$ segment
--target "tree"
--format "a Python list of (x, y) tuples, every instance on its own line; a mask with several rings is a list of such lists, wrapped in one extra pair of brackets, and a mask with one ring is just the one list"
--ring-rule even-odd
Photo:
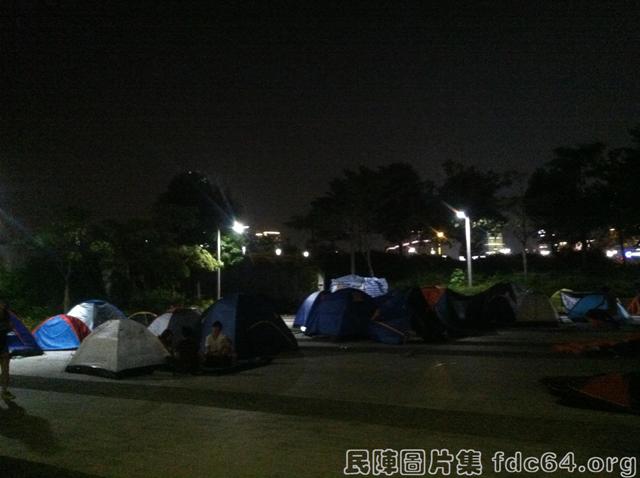
[(46, 255), (53, 261), (62, 279), (64, 287), (62, 304), (64, 312), (69, 310), (71, 301), (71, 279), (77, 268), (86, 257), (89, 251), (90, 240), (89, 235), (89, 214), (85, 211), (78, 209), (70, 209), (56, 217), (44, 230), (34, 236), (31, 246), (35, 248), (36, 252)]
[[(406, 163), (394, 163), (378, 168), (376, 175), (376, 184), (374, 193), (378, 198), (372, 206), (376, 208), (376, 215), (375, 228), (389, 243), (400, 243), (408, 237), (415, 231), (422, 230), (428, 226), (440, 223), (439, 208), (433, 207), (435, 200), (434, 186), (431, 182), (423, 181), (413, 167)], [(398, 250), (403, 251), (402, 246)]]
[(343, 241), (347, 242), (350, 255), (350, 273), (355, 274), (355, 254), (359, 251), (365, 256), (369, 275), (374, 275), (371, 253), (375, 236), (380, 235), (390, 242), (395, 242), (403, 240), (415, 229), (423, 226), (425, 222), (425, 185), (412, 167), (404, 163), (393, 163), (376, 169), (360, 166), (357, 170), (345, 169), (342, 176), (332, 180), (329, 185), (329, 191), (324, 195), (313, 200), (306, 215), (294, 217), (288, 224), (292, 227), (311, 231), (312, 239), (315, 245), (323, 242), (328, 243), (334, 248), (336, 242)]
[(171, 180), (166, 191), (160, 195), (154, 206), (154, 218), (157, 224), (175, 236), (174, 240), (180, 244), (204, 244), (212, 242), (218, 228), (223, 230), (230, 226), (237, 215), (242, 212), (240, 207), (231, 197), (229, 192), (218, 185), (214, 185), (205, 175), (194, 171), (188, 171), (177, 175)]
[(515, 172), (513, 176), (515, 188), (514, 194), (504, 199), (504, 203), (507, 211), (508, 223), (521, 248), (521, 254), (524, 278), (526, 282), (528, 272), (527, 247), (529, 240), (533, 238), (536, 230), (532, 220), (527, 213), (525, 205), (526, 181), (526, 176), (523, 174), (516, 174)]
[[(472, 232), (472, 248), (477, 249), (486, 241), (486, 235), (497, 230), (506, 223), (507, 218), (504, 212), (504, 205), (500, 193), (512, 183), (513, 172), (500, 173), (490, 169), (486, 170), (480, 170), (474, 166), (468, 166), (456, 161), (449, 160), (442, 164), (446, 177), (438, 192), (439, 197), (443, 203), (442, 211), (444, 206), (464, 211), (471, 219), (473, 223)], [(454, 220), (452, 211), (447, 211), (456, 228), (461, 231), (459, 220)], [(462, 231), (459, 235), (459, 241), (463, 242)]]
[(528, 215), (534, 218), (537, 224), (552, 237), (560, 238), (574, 244), (579, 242), (583, 245), (581, 250), (586, 251), (590, 234), (597, 228), (606, 222), (605, 213), (602, 202), (598, 200), (599, 180), (595, 173), (597, 165), (604, 161), (605, 145), (600, 142), (576, 147), (562, 147), (555, 150), (555, 156), (542, 167), (537, 169), (530, 178), (525, 197), (525, 209)]
[(598, 179), (594, 187), (603, 217), (607, 219), (609, 225), (615, 228), (622, 261), (626, 264), (625, 247), (626, 238), (638, 234), (640, 230), (640, 219), (638, 218), (636, 205), (638, 192), (634, 179), (640, 177), (640, 127), (629, 131), (632, 141), (632, 147), (614, 149), (605, 156), (603, 155), (594, 167), (594, 174)]

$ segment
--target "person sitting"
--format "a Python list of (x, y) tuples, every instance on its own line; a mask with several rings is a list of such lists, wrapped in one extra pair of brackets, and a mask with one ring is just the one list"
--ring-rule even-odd
[(213, 367), (226, 367), (232, 365), (234, 357), (232, 342), (227, 336), (222, 333), (223, 326), (220, 321), (215, 321), (213, 325), (211, 334), (206, 338), (205, 345), (205, 365)]
[(200, 361), (198, 349), (199, 349), (199, 345), (193, 331), (190, 327), (182, 327), (182, 334), (183, 338), (176, 345), (174, 350), (175, 364), (176, 371), (187, 373), (196, 373), (199, 371)]

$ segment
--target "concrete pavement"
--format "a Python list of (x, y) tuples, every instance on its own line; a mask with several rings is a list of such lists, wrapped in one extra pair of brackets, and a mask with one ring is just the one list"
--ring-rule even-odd
[[(278, 358), (271, 365), (228, 376), (175, 376), (166, 372), (118, 381), (63, 372), (71, 353), (61, 352), (12, 361), (17, 409), (0, 405), (0, 469), (11, 470), (9, 476), (205, 476), (271, 477), (342, 476), (347, 448), (479, 449), (487, 456), (496, 451), (533, 453), (574, 451), (579, 456), (637, 455), (640, 450), (640, 417), (560, 406), (538, 381), (544, 376), (579, 375), (638, 369), (632, 360), (559, 356), (551, 351), (552, 343), (604, 335), (558, 329), (520, 328), (439, 345), (415, 343), (395, 348), (366, 342), (338, 343), (302, 339), (300, 354)], [(572, 474), (527, 474), (527, 476), (577, 476)], [(494, 476), (488, 468), (481, 476)]]

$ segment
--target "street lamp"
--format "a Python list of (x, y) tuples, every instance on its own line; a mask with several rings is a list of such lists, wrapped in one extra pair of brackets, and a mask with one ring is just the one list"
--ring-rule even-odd
[(276, 256), (280, 256), (282, 253), (282, 249), (280, 248), (276, 248), (275, 251)]
[[(221, 271), (222, 267), (221, 248), (221, 230), (218, 226), (217, 233), (217, 258), (219, 263), (217, 271), (217, 300), (221, 300)], [(238, 234), (242, 234), (250, 226), (246, 226), (235, 219), (231, 228), (232, 230)]]
[(466, 252), (467, 270), (468, 286), (472, 287), (473, 283), (472, 278), (472, 267), (471, 244), (471, 232), (470, 219), (464, 211), (456, 210), (456, 217), (459, 219), (464, 219), (465, 221)]

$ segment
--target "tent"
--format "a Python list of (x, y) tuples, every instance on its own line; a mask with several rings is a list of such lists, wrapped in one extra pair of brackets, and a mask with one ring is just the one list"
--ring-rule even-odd
[(91, 332), (84, 322), (77, 318), (68, 315), (60, 314), (47, 319), (40, 324), (33, 330), (33, 334), (38, 345), (44, 350), (66, 350), (77, 349), (81, 343)]
[(363, 277), (352, 274), (334, 279), (331, 280), (330, 292), (335, 292), (341, 289), (349, 288), (361, 290), (363, 291), (372, 297), (377, 297), (388, 293), (389, 289), (386, 279), (373, 277)]
[(29, 356), (42, 354), (42, 350), (38, 345), (35, 339), (29, 330), (15, 314), (11, 310), (9, 313), (12, 330), (7, 334), (8, 347), (9, 353), (13, 356)]
[(177, 345), (183, 339), (182, 328), (185, 327), (191, 328), (197, 341), (200, 339), (201, 327), (201, 315), (192, 309), (186, 308), (180, 308), (166, 313), (159, 316), (150, 324), (148, 328), (155, 336), (160, 336), (167, 328), (174, 334), (174, 345)]
[[(562, 315), (566, 315), (568, 310), (565, 304), (565, 297), (575, 292), (570, 289), (565, 289), (563, 288), (553, 293), (550, 298), (550, 302), (557, 312), (558, 314)], [(572, 304), (575, 301), (571, 301)]]
[(471, 335), (479, 331), (480, 315), (482, 312), (482, 302), (477, 300), (474, 296), (468, 296), (457, 293), (448, 288), (432, 287), (423, 287), (421, 291), (431, 311), (435, 318), (441, 325), (448, 337)]
[(421, 288), (422, 295), (428, 306), (431, 316), (428, 323), (435, 319), (440, 323), (439, 327), (430, 325), (433, 332), (450, 337), (472, 335), (493, 327), (497, 324), (509, 323), (515, 321), (515, 305), (516, 295), (512, 284), (498, 284), (476, 295), (464, 295), (445, 287), (430, 286)]
[(372, 319), (368, 324), (367, 335), (372, 339), (378, 342), (389, 344), (403, 344), (407, 342), (409, 338), (411, 327), (411, 310), (407, 298), (408, 292), (399, 290), (394, 290), (382, 296), (379, 296), (374, 299), (377, 309)]
[(559, 319), (558, 314), (548, 298), (543, 294), (531, 291), (528, 291), (519, 297), (517, 304), (516, 315), (516, 322), (521, 323), (536, 323), (557, 324)]
[(141, 311), (131, 314), (128, 318), (142, 324), (143, 325), (148, 327), (158, 316), (158, 315), (152, 312), (146, 311)]
[(105, 301), (99, 300), (89, 300), (76, 305), (66, 314), (78, 318), (91, 330), (92, 330), (109, 320), (126, 318), (125, 314), (113, 305)]
[(146, 327), (132, 320), (126, 318), (121, 320), (109, 320), (98, 327), (84, 340), (66, 368), (66, 372), (94, 374), (114, 378), (152, 370), (153, 368), (164, 364), (168, 356), (167, 351), (156, 336), (149, 332)]
[(367, 337), (367, 332), (370, 320), (374, 317), (377, 307), (372, 297), (360, 290), (345, 288), (332, 293), (324, 293), (318, 295), (306, 319), (304, 333), (310, 336), (329, 336), (337, 338), (360, 338)]
[(608, 318), (617, 321), (624, 322), (630, 320), (630, 315), (617, 298), (608, 298), (606, 294), (602, 292), (576, 292), (565, 289), (556, 292), (552, 297), (552, 301), (556, 304), (560, 301), (560, 306), (555, 309), (560, 313), (565, 312), (568, 318), (573, 321), (585, 321), (591, 316), (608, 316)]
[(513, 284), (504, 282), (496, 284), (476, 296), (476, 300), (482, 301), (481, 322), (481, 326), (487, 326), (493, 324), (503, 325), (512, 323), (516, 321), (518, 299), (523, 295), (524, 291)]
[(317, 298), (321, 294), (328, 294), (328, 292), (322, 291), (323, 292), (317, 291), (309, 295), (303, 302), (298, 309), (293, 323), (293, 327), (298, 328), (305, 328), (306, 321)]
[(223, 325), (222, 333), (230, 339), (237, 357), (242, 359), (265, 356), (272, 356), (284, 351), (297, 350), (298, 346), (296, 339), (269, 301), (262, 298), (245, 294), (233, 294), (220, 300), (211, 306), (203, 313), (201, 341), (201, 350), (204, 351), (206, 337), (211, 334), (213, 325), (217, 320)]

